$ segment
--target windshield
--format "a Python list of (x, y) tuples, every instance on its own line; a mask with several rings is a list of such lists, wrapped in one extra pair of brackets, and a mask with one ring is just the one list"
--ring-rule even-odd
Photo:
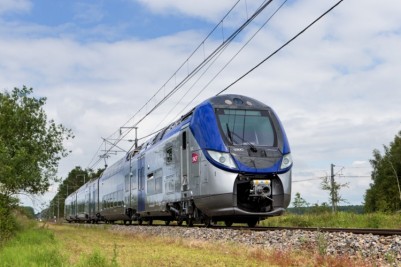
[(216, 109), (216, 113), (220, 124), (220, 129), (224, 134), (227, 141), (234, 145), (248, 145), (250, 144), (260, 146), (275, 146), (275, 133), (268, 111), (262, 110), (251, 110), (229, 109)]

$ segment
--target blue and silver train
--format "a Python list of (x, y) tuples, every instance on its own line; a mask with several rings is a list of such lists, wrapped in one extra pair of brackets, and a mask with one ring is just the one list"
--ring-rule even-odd
[(66, 221), (111, 222), (119, 220), (129, 224), (136, 220), (141, 225), (144, 221), (150, 224), (155, 220), (161, 220), (168, 224), (174, 220), (180, 225), (184, 222), (189, 225), (196, 223), (210, 225), (223, 220), (228, 227), (233, 223), (246, 223), (250, 226), (255, 226), (259, 221), (268, 217), (281, 215), (290, 202), (292, 161), (289, 144), (283, 127), (275, 112), (268, 106), (254, 99), (244, 96), (231, 94), (213, 97), (200, 104), (178, 120), (162, 130), (155, 136), (105, 170), (99, 178), (89, 181), (65, 199), (65, 217)]

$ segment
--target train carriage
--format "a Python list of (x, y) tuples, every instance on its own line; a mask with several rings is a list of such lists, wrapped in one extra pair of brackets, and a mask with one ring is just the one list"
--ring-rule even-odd
[(175, 219), (180, 225), (185, 220), (188, 224), (199, 223), (210, 224), (217, 221), (225, 221), (227, 225), (237, 222), (246, 222), (251, 226), (256, 224), (258, 220), (282, 214), (284, 210), (290, 203), (292, 162), (289, 144), (280, 120), (270, 107), (254, 99), (238, 95), (222, 95), (206, 100), (180, 119), (162, 130), (154, 137), (107, 169), (99, 179), (98, 194), (100, 219), (111, 221), (118, 220), (130, 221), (134, 220), (151, 222), (155, 219), (163, 220), (167, 223)]

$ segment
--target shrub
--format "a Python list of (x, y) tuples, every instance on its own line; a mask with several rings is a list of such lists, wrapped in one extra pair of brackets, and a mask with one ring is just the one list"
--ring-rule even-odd
[(4, 243), (12, 237), (17, 229), (17, 223), (15, 218), (12, 213), (13, 210), (16, 204), (16, 199), (10, 197), (6, 195), (0, 193), (0, 246), (4, 245)]

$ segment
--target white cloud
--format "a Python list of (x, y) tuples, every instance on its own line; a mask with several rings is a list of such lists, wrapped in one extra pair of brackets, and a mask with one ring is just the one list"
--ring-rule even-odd
[(32, 4), (30, 0), (1, 0), (0, 3), (0, 15), (6, 13), (24, 13), (30, 11)]
[[(147, 7), (152, 11), (159, 14), (172, 15), (178, 15), (183, 14), (190, 17), (194, 17), (203, 18), (208, 20), (215, 21), (223, 16), (237, 1), (235, 0), (226, 0), (214, 1), (210, 0), (200, 1), (195, 1), (175, 0), (171, 1), (157, 0), (135, 0), (138, 2)], [(243, 7), (244, 13), (246, 13), (245, 4)]]

